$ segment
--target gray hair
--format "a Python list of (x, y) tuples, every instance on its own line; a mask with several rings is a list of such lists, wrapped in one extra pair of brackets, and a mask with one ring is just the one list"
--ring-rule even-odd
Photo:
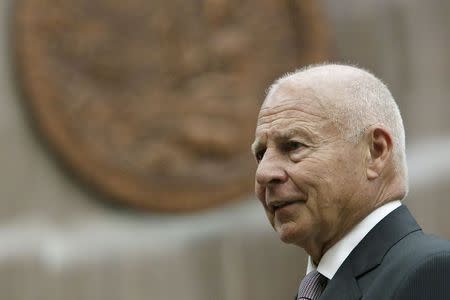
[(406, 193), (408, 189), (408, 178), (405, 147), (405, 133), (402, 118), (396, 102), (385, 84), (371, 73), (367, 71), (354, 66), (335, 64), (322, 64), (309, 66), (283, 76), (273, 83), (268, 90), (266, 99), (270, 97), (279, 86), (300, 87), (305, 87), (313, 90), (329, 117), (336, 125), (343, 136), (350, 141), (355, 142), (359, 141), (366, 128), (375, 124), (383, 125), (391, 134), (393, 139), (393, 162), (396, 173), (404, 180)]

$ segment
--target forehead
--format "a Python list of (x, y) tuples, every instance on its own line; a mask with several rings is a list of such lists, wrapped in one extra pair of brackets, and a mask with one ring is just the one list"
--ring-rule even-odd
[(323, 97), (319, 97), (317, 91), (307, 84), (300, 82), (292, 82), (289, 81), (280, 83), (270, 90), (261, 108), (260, 115), (268, 110), (273, 109), (281, 108), (285, 106), (290, 106), (297, 109), (302, 110), (307, 113), (316, 113), (320, 111), (324, 111), (324, 107), (323, 105), (324, 101)]
[(322, 100), (317, 97), (314, 93), (309, 90), (295, 91), (289, 88), (278, 88), (275, 92), (271, 93), (265, 100), (261, 108), (258, 118), (257, 129), (263, 129), (268, 126), (279, 129), (284, 127), (288, 124), (292, 124), (289, 127), (300, 125), (306, 126), (323, 125), (324, 121), (328, 120), (326, 109), (323, 104)]
[(272, 99), (266, 100), (262, 106), (258, 118), (258, 125), (279, 119), (286, 118), (294, 118), (299, 121), (317, 120), (326, 118), (326, 114), (321, 104), (314, 99), (307, 97), (301, 97), (297, 98), (286, 98), (275, 101)]
[(330, 133), (331, 123), (320, 102), (314, 97), (303, 96), (296, 99), (286, 98), (288, 99), (278, 99), (276, 102), (269, 98), (263, 105), (260, 112), (256, 129), (255, 140), (252, 146), (254, 150), (267, 143), (267, 139), (282, 140), (300, 136), (307, 142), (314, 144), (320, 143), (320, 140)]

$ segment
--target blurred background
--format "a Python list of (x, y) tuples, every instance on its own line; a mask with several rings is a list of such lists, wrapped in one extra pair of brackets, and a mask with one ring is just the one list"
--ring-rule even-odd
[[(13, 0), (0, 0), (0, 295), (2, 299), (68, 299), (190, 299), (194, 300), (209, 299), (291, 299), (305, 270), (306, 256), (301, 249), (282, 244), (267, 222), (263, 211), (250, 191), (237, 193), (231, 200), (205, 210), (173, 213), (130, 209), (125, 205), (108, 204), (105, 198), (83, 187), (82, 181), (75, 179), (47, 148), (46, 142), (29, 113), (25, 94), (17, 72), (16, 43), (16, 8)], [(306, 16), (313, 16), (320, 27), (304, 33), (318, 39), (320, 53), (292, 63), (287, 69), (277, 69), (272, 78), (265, 78), (266, 84), (285, 72), (294, 70), (304, 62), (315, 62), (322, 58), (355, 64), (372, 71), (387, 84), (400, 106), (406, 128), (408, 161), (410, 174), (410, 194), (405, 202), (426, 231), (450, 239), (449, 199), (450, 187), (450, 118), (450, 80), (450, 2), (443, 0), (420, 1), (416, 0), (344, 0), (338, 1), (324, 0), (317, 2), (316, 12), (306, 12)], [(267, 39), (273, 42), (273, 35), (267, 31)], [(278, 60), (262, 62), (276, 65)], [(110, 1), (110, 5), (120, 5), (118, 1)], [(264, 96), (263, 87), (256, 95)], [(271, 7), (262, 5), (254, 10)]]

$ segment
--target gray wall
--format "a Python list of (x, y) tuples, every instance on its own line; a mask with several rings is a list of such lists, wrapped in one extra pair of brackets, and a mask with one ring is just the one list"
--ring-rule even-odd
[[(280, 243), (265, 220), (262, 210), (253, 198), (231, 206), (185, 216), (175, 216), (152, 214), (139, 216), (104, 205), (83, 189), (61, 169), (35, 133), (25, 113), (13, 75), (10, 28), (10, 1), (0, 0), (0, 244), (0, 294), (3, 299), (166, 299), (178, 297), (185, 299), (289, 299), (295, 291), (297, 282), (304, 270), (305, 256), (301, 250)], [(405, 120), (411, 178), (411, 190), (407, 202), (426, 230), (450, 238), (449, 203), (450, 181), (450, 122), (447, 116), (450, 112), (450, 55), (450, 3), (446, 1), (328, 0), (323, 2), (330, 20), (339, 60), (354, 63), (372, 70), (388, 84), (398, 101)]]

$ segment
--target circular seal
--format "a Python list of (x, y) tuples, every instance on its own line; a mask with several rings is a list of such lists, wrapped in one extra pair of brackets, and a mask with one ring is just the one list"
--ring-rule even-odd
[(273, 0), (196, 0), (192, 1), (136, 0), (119, 1), (113, 0), (19, 0), (15, 7), (15, 50), (19, 77), (34, 118), (45, 137), (63, 160), (82, 179), (113, 199), (147, 209), (173, 211), (186, 211), (208, 207), (236, 199), (252, 192), (254, 164), (249, 152), (257, 113), (267, 85), (281, 73), (300, 65), (327, 59), (328, 49), (326, 32), (315, 1)]

